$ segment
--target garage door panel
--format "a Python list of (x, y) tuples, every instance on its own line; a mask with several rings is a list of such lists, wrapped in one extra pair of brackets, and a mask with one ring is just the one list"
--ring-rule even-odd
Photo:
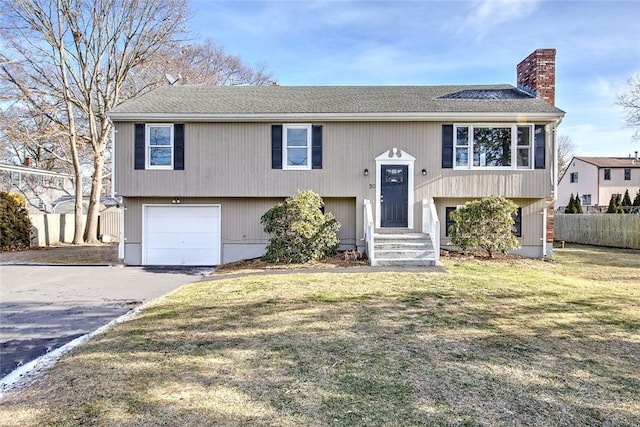
[(163, 232), (178, 234), (183, 233), (197, 233), (210, 230), (217, 231), (219, 221), (212, 218), (206, 218), (182, 217), (183, 219), (172, 218), (168, 217), (157, 217), (153, 218), (147, 218), (153, 222), (152, 229), (152, 233)]
[(212, 265), (211, 261), (212, 255), (211, 251), (202, 249), (196, 250), (192, 249), (188, 253), (184, 252), (179, 252), (174, 249), (150, 249), (147, 254), (148, 258), (154, 260), (153, 264), (148, 265), (195, 265), (193, 266), (201, 265), (203, 266), (208, 265)]
[(144, 253), (145, 255), (144, 264), (151, 265), (217, 265), (220, 261), (220, 206), (205, 205), (193, 206), (186, 206), (146, 206), (145, 213)]
[(212, 232), (192, 234), (185, 236), (184, 233), (167, 232), (165, 233), (155, 233), (148, 235), (147, 244), (151, 248), (211, 248), (211, 242), (214, 241), (220, 237), (219, 233)]

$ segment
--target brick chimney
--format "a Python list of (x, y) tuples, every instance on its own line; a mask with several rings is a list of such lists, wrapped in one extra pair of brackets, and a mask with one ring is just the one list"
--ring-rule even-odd
[(533, 91), (538, 97), (552, 105), (555, 105), (555, 63), (556, 49), (537, 49), (518, 64), (516, 68), (517, 74), (517, 86), (528, 91)]
[(29, 167), (33, 167), (33, 162), (32, 158), (28, 157), (25, 157), (24, 164), (24, 166)]

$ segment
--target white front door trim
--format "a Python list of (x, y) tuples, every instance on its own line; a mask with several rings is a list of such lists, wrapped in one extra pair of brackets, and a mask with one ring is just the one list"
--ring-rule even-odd
[(415, 157), (394, 147), (394, 148), (385, 151), (375, 158), (376, 164), (376, 207), (375, 224), (377, 228), (381, 228), (381, 192), (382, 182), (381, 165), (404, 165), (408, 166), (408, 207), (407, 212), (408, 216), (407, 221), (408, 229), (413, 229), (414, 219), (414, 211), (413, 207), (414, 203), (414, 169)]

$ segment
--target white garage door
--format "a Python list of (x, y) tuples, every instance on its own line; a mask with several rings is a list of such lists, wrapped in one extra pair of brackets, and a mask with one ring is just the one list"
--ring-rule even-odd
[(220, 206), (204, 205), (192, 206), (144, 206), (143, 265), (218, 265), (220, 261)]

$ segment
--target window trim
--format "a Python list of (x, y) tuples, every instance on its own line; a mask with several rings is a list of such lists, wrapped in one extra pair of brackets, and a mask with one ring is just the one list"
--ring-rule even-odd
[(12, 186), (14, 186), (19, 187), (21, 183), (21, 173), (18, 171), (11, 171), (11, 182)]
[(578, 183), (579, 179), (579, 175), (578, 172), (570, 172), (570, 176), (569, 179), (570, 179), (569, 183)]
[[(535, 140), (535, 124), (507, 123), (453, 123), (453, 169), (464, 170), (535, 170), (534, 148)], [(477, 166), (473, 165), (474, 149), (474, 142), (473, 137), (475, 128), (511, 128), (510, 152), (511, 156), (511, 165), (507, 166)], [(518, 149), (521, 149), (528, 148), (529, 163), (529, 167), (518, 167)], [(518, 128), (529, 128), (529, 142), (527, 146), (518, 144)], [(458, 165), (457, 160), (457, 148), (467, 149), (467, 166)], [(457, 138), (458, 134), (458, 128), (468, 128), (467, 137), (467, 144), (458, 146)]]
[[(173, 123), (145, 123), (145, 169), (174, 170), (175, 142), (175, 131)], [(150, 146), (150, 127), (165, 127), (170, 129), (170, 145), (158, 145)], [(151, 147), (158, 148), (164, 148), (168, 147), (171, 149), (170, 160), (170, 165), (151, 165)]]
[[(282, 170), (312, 170), (312, 124), (299, 124), (282, 124)], [(306, 130), (307, 136), (307, 146), (306, 144), (307, 156), (306, 165), (288, 165), (288, 141), (287, 134), (290, 129), (302, 129)], [(298, 146), (292, 147), (290, 148), (300, 149), (304, 147)]]

